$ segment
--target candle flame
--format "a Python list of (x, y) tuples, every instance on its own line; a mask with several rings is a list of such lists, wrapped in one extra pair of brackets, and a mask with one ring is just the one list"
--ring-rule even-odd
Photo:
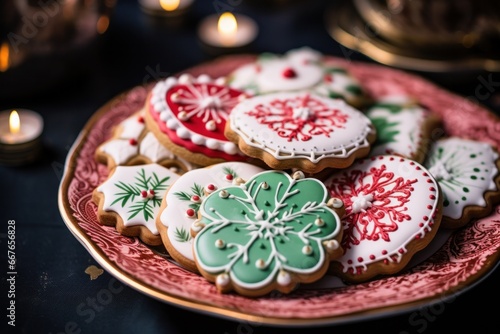
[(20, 132), (21, 124), (20, 125), (20, 120), (18, 112), (16, 110), (12, 110), (9, 117), (9, 129), (11, 134), (16, 134)]
[(231, 13), (229, 12), (225, 12), (219, 17), (218, 24), (218, 30), (222, 35), (226, 36), (230, 36), (234, 35), (238, 28), (237, 23), (235, 16)]
[(109, 26), (110, 21), (108, 16), (106, 15), (101, 15), (98, 20), (97, 23), (97, 32), (100, 34), (104, 34), (107, 30)]
[(5, 72), (9, 67), (10, 54), (9, 45), (6, 43), (8, 42), (3, 42), (0, 47), (0, 72)]
[(166, 11), (172, 11), (176, 10), (179, 6), (180, 4), (180, 0), (159, 0), (160, 4), (161, 7)]

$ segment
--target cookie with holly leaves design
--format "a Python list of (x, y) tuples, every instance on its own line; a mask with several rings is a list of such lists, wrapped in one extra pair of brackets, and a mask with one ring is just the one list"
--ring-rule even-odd
[(305, 178), (303, 172), (295, 172), (292, 177), (283, 171), (269, 170), (255, 175), (242, 184), (218, 188), (204, 199), (199, 210), (200, 219), (193, 224), (191, 230), (195, 235), (193, 245), (195, 261), (199, 272), (208, 280), (215, 283), (218, 290), (223, 293), (234, 291), (242, 295), (253, 297), (262, 296), (275, 290), (285, 293), (289, 293), (302, 283), (310, 283), (318, 280), (326, 273), (331, 260), (342, 254), (340, 243), (342, 232), (340, 219), (343, 214), (343, 203), (337, 198), (330, 198), (323, 183), (314, 178)]
[(430, 145), (433, 141), (437, 140), (439, 136), (443, 134), (444, 130), (440, 129), (441, 119), (438, 115), (425, 108), (407, 96), (397, 95), (383, 97), (368, 108), (365, 113), (371, 120), (377, 131), (377, 139), (373, 145), (370, 155), (390, 154), (399, 155), (411, 159), (420, 163), (424, 161)]
[(161, 245), (161, 238), (156, 227), (156, 217), (159, 213), (162, 200), (168, 188), (180, 175), (158, 164), (146, 164), (133, 166), (118, 166), (112, 170), (107, 180), (100, 184), (93, 192), (93, 201), (98, 205), (97, 214), (98, 221), (103, 225), (114, 226), (119, 233), (126, 236), (139, 237), (144, 243), (154, 246)]
[(146, 102), (146, 123), (148, 128), (164, 146), (176, 155), (198, 166), (206, 166), (227, 161), (247, 161), (248, 157), (243, 154), (234, 143), (230, 142), (224, 135), (225, 124), (232, 109), (237, 103), (246, 98), (247, 94), (242, 91), (228, 87), (222, 79), (213, 79), (205, 74), (195, 77), (188, 74), (184, 74), (178, 77), (170, 77), (155, 84)]
[(491, 145), (487, 143), (455, 137), (440, 139), (433, 144), (425, 164), (429, 171), (436, 179), (440, 185), (443, 192), (444, 201), (442, 226), (448, 228), (460, 228), (474, 219), (485, 217), (492, 212), (494, 206), (500, 202), (500, 161), (498, 151)]
[(127, 118), (117, 125), (113, 130), (112, 137), (98, 146), (95, 153), (96, 161), (103, 163), (111, 170), (120, 165), (124, 166), (156, 163), (180, 173), (196, 168), (195, 166), (184, 159), (176, 156), (159, 142), (157, 138), (146, 128), (144, 119), (145, 113), (144, 109)]
[(193, 256), (192, 245), (193, 239), (190, 232), (192, 224), (197, 220), (200, 206), (205, 197), (216, 189), (234, 184), (240, 184), (254, 175), (264, 170), (263, 169), (247, 163), (239, 162), (226, 162), (207, 167), (189, 171), (177, 179), (169, 189), (162, 202), (161, 208), (156, 220), (156, 224), (164, 245), (167, 250), (173, 259), (177, 261), (181, 266), (195, 272), (197, 271)]
[(352, 164), (354, 160), (368, 155), (370, 148), (376, 137), (376, 132), (370, 120), (360, 111), (341, 101), (307, 93), (273, 93), (248, 98), (234, 107), (226, 124), (225, 134), (228, 139), (237, 144), (241, 151), (247, 155), (261, 160), (274, 169), (297, 169), (310, 174), (318, 173), (326, 168), (345, 168)]
[(257, 95), (280, 92), (297, 92), (306, 91), (330, 98), (341, 99), (358, 108), (366, 104), (369, 100), (360, 83), (334, 58), (325, 56), (319, 52), (308, 47), (296, 48), (282, 55), (270, 53), (263, 53), (252, 63), (243, 65), (230, 73), (227, 79), (230, 86), (248, 92), (253, 95)]
[(357, 283), (369, 280), (378, 276), (395, 274), (401, 271), (415, 254), (427, 246), (435, 236), (442, 219), (442, 197), (439, 185), (428, 170), (420, 164), (412, 160), (392, 155), (381, 155), (358, 161), (347, 169), (335, 172), (326, 179), (325, 183), (330, 195), (341, 199), (345, 203), (346, 214), (342, 221), (343, 229), (342, 247), (345, 253), (333, 262), (330, 270), (346, 282)]

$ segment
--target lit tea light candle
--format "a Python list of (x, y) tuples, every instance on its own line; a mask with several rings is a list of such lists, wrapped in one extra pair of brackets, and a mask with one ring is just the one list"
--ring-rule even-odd
[(31, 162), (38, 158), (41, 152), (42, 147), (40, 138), (43, 131), (43, 120), (41, 116), (33, 111), (24, 109), (0, 111), (0, 163), (18, 165)]
[(225, 12), (220, 15), (212, 15), (203, 20), (199, 27), (198, 32), (200, 38), (202, 42), (209, 46), (228, 50), (231, 49), (237, 49), (245, 47), (252, 43), (258, 35), (258, 27), (254, 20), (247, 16), (239, 14), (235, 15), (229, 12)]
[(194, 0), (139, 0), (139, 3), (144, 12), (152, 15), (159, 16), (176, 16), (180, 15), (190, 8)]

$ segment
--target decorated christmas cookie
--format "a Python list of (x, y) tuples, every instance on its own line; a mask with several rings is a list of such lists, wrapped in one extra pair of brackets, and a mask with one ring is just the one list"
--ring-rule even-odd
[(162, 200), (168, 188), (179, 176), (170, 170), (157, 164), (147, 164), (134, 166), (118, 166), (112, 170), (109, 178), (96, 188), (93, 193), (93, 200), (98, 206), (97, 214), (99, 222), (104, 225), (115, 226), (117, 231), (123, 235), (133, 237), (137, 236), (145, 243), (149, 245), (161, 245), (161, 240), (156, 225), (156, 217), (159, 212)]
[(441, 186), (444, 198), (443, 217), (442, 227), (455, 228), (462, 227), (473, 219), (483, 217), (491, 213), (493, 206), (500, 202), (500, 175), (499, 171), (500, 165), (498, 152), (490, 144), (455, 137), (438, 140), (432, 147), (425, 165)]
[(291, 50), (283, 55), (279, 55), (268, 53), (261, 54), (255, 62), (244, 65), (232, 72), (228, 77), (228, 82), (231, 87), (245, 90), (253, 95), (278, 92), (307, 91), (331, 98), (340, 98), (355, 106), (359, 107), (368, 101), (361, 86), (354, 77), (349, 74), (347, 70), (331, 58), (324, 56), (320, 53), (307, 47)]
[(146, 119), (148, 127), (160, 141), (163, 145), (176, 154), (197, 165), (205, 166), (226, 161), (244, 161), (248, 159), (240, 152), (235, 144), (227, 140), (224, 134), (225, 125), (232, 108), (239, 102), (248, 96), (242, 91), (230, 88), (223, 83), (224, 80), (213, 80), (205, 75), (194, 77), (184, 73), (179, 78), (171, 77), (157, 83), (146, 103), (147, 107)]
[(141, 111), (129, 117), (119, 124), (115, 129), (112, 138), (99, 145), (96, 151), (96, 157), (97, 161), (106, 164), (110, 170), (119, 165), (136, 165), (141, 164), (156, 163), (169, 168), (180, 173), (196, 168), (192, 164), (183, 159), (176, 156), (162, 145), (156, 138), (145, 126), (144, 115), (144, 110)]
[(411, 160), (392, 155), (374, 156), (359, 162), (347, 169), (335, 172), (324, 182), (331, 196), (340, 198), (345, 204), (346, 214), (342, 221), (343, 231), (342, 246), (345, 253), (331, 265), (332, 272), (347, 282), (362, 282), (381, 275), (395, 274), (402, 270), (416, 252), (427, 246), (434, 237), (440, 225), (442, 214), (442, 200), (438, 183), (423, 166)]
[(196, 265), (203, 276), (215, 284), (220, 292), (234, 291), (242, 295), (254, 297), (263, 295), (275, 290), (288, 294), (301, 283), (309, 283), (320, 279), (326, 272), (331, 260), (341, 254), (340, 240), (342, 233), (340, 218), (343, 214), (343, 203), (337, 198), (330, 198), (323, 183), (313, 178), (304, 178), (304, 173), (295, 172), (292, 177), (281, 171), (270, 170), (262, 172), (252, 177), (242, 184), (217, 188), (202, 201), (199, 211), (200, 219), (192, 225), (192, 231), (195, 235), (193, 246)]
[(369, 155), (394, 154), (409, 158), (421, 163), (423, 162), (431, 142), (437, 139), (436, 137), (442, 133), (438, 128), (440, 124), (440, 117), (419, 105), (406, 96), (388, 96), (380, 100), (366, 111), (366, 115), (370, 118), (377, 131), (377, 138)]
[(201, 203), (205, 197), (216, 189), (235, 184), (240, 184), (251, 177), (264, 170), (248, 163), (236, 162), (226, 162), (203, 168), (190, 171), (181, 176), (170, 188), (165, 197), (157, 219), (157, 227), (159, 231), (165, 247), (174, 260), (176, 260), (183, 267), (192, 271), (197, 271), (193, 256), (192, 245), (193, 239), (190, 232), (192, 226), (198, 217), (198, 213)]
[(249, 98), (239, 103), (232, 111), (225, 130), (226, 137), (239, 146), (240, 150), (249, 156), (262, 160), (273, 169), (282, 169), (295, 168), (308, 173), (316, 173), (328, 167), (337, 168), (345, 168), (352, 164), (355, 159), (366, 156), (369, 152), (371, 143), (376, 139), (376, 133), (370, 120), (362, 113), (341, 100), (328, 98), (308, 93), (273, 93)]

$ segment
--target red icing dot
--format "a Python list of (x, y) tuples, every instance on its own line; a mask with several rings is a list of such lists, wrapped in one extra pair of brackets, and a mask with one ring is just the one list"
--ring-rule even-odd
[(403, 249), (399, 249), (398, 251), (400, 254), (404, 254), (404, 250)]
[(230, 180), (229, 181), (233, 180), (233, 175), (232, 174), (228, 174), (225, 176), (226, 180)]
[(428, 197), (432, 200), (436, 199), (437, 198), (433, 195), (431, 195)]
[(419, 225), (419, 227), (423, 227), (424, 225), (424, 223), (420, 222)]
[(363, 260), (363, 258), (362, 257), (358, 257), (357, 260), (358, 262), (362, 262)]
[(421, 168), (422, 167), (418, 166), (417, 165), (416, 170), (421, 170)]
[(411, 166), (415, 165), (415, 162), (411, 161), (413, 162), (410, 162), (410, 165), (413, 165)]
[(402, 158), (400, 158), (400, 162), (404, 162), (405, 160)]
[(349, 259), (347, 262), (348, 264), (352, 264), (353, 263), (352, 260)]
[(425, 177), (428, 177), (428, 175), (425, 171), (422, 175)]
[(132, 138), (130, 139), (129, 140), (129, 144), (134, 146), (138, 144), (136, 143), (138, 143), (136, 139)]
[(423, 216), (423, 220), (426, 221), (430, 220), (429, 219), (429, 217), (427, 216)]
[(190, 208), (191, 209), (186, 210), (186, 215), (189, 217), (193, 217), (195, 214), (195, 210)]
[(420, 239), (421, 238), (419, 234), (415, 236), (415, 239)]
[(288, 78), (293, 78), (297, 77), (297, 73), (291, 68), (287, 68), (283, 70), (282, 75), (283, 77)]
[(148, 197), (147, 196), (147, 191), (143, 190), (142, 192), (141, 190), (141, 196), (144, 198)]
[(384, 255), (386, 255), (388, 253), (387, 250), (383, 250), (381, 253)]
[(191, 201), (196, 202), (200, 201), (200, 197), (196, 195), (194, 195), (191, 197)]
[(432, 183), (434, 182), (430, 179), (427, 179), (427, 183)]
[(434, 192), (435, 191), (437, 190), (433, 187), (430, 187), (429, 190)]
[(390, 157), (390, 161), (393, 161), (394, 159), (394, 157)]
[(375, 255), (372, 254), (369, 256), (371, 260), (374, 260), (375, 259)]
[(140, 123), (144, 123), (144, 119), (143, 116), (139, 116), (137, 119), (138, 122)]
[(207, 189), (210, 191), (212, 191), (216, 189), (215, 185), (211, 184), (209, 184), (208, 186), (207, 184)]
[(432, 205), (427, 205), (427, 209), (432, 209), (433, 208)]
[(156, 192), (152, 189), (150, 189), (149, 192), (150, 195), (154, 195), (155, 193)]

